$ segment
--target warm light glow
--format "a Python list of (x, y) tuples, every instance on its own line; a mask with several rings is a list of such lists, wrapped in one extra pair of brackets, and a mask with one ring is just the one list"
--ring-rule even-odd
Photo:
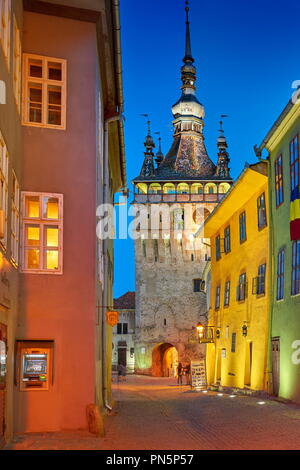
[(259, 405), (265, 405), (265, 402), (263, 401), (259, 402), (256, 403)]
[(26, 196), (26, 216), (32, 218), (39, 218), (40, 214), (39, 213), (39, 197), (32, 196), (28, 196), (27, 198)]
[(233, 395), (228, 396), (231, 398), (235, 398), (237, 396)]
[(56, 250), (47, 250), (46, 253), (46, 267), (47, 269), (56, 270), (58, 269), (58, 251)]
[(47, 246), (50, 247), (58, 247), (58, 234), (59, 232), (57, 227), (47, 227), (46, 230), (46, 234)]
[(40, 250), (30, 249), (27, 252), (27, 268), (30, 269), (39, 269), (40, 257)]
[(40, 242), (40, 228), (37, 226), (28, 226), (27, 229), (27, 244), (33, 246), (39, 246)]
[(219, 395), (220, 397), (224, 395), (222, 393), (218, 393), (218, 397)]
[(50, 198), (46, 197), (48, 198), (44, 198), (44, 217), (50, 219), (57, 219), (59, 218), (58, 209), (58, 199), (56, 198)]

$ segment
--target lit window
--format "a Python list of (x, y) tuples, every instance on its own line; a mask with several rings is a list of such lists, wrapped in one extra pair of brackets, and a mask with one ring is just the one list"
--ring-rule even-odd
[(17, 24), (15, 17), (14, 18), (14, 43), (13, 66), (13, 83), (14, 93), (19, 113), (20, 113), (21, 109), (21, 48), (20, 31)]
[(11, 215), (11, 259), (14, 265), (18, 266), (19, 262), (19, 224), (20, 216), (19, 212), (20, 206), (20, 191), (18, 181), (16, 176), (14, 172), (13, 173), (12, 198)]
[(1, 133), (0, 134), (0, 201), (1, 221), (3, 224), (3, 232), (0, 236), (1, 236), (0, 241), (5, 250), (7, 246), (7, 224), (8, 202), (8, 164), (9, 160), (7, 148), (5, 142)]
[(63, 219), (63, 195), (32, 193), (23, 192), (22, 197), (23, 225), (22, 264), (24, 272), (41, 273), (51, 273), (62, 274), (62, 241)]
[(10, 46), (11, 24), (11, 0), (1, 0), (0, 5), (0, 40), (3, 52), (8, 68), (10, 64)]
[(61, 59), (55, 59), (34, 55), (24, 54), (23, 66), (24, 74), (23, 94), (24, 98), (23, 121), (23, 125), (62, 129), (66, 129), (66, 61)]

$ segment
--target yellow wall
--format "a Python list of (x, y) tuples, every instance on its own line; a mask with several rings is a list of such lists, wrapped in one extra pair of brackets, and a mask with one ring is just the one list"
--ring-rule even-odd
[[(207, 368), (209, 385), (217, 382), (218, 356), (221, 369), (221, 386), (242, 388), (251, 381), (244, 377), (247, 375), (246, 357), (249, 352), (249, 343), (252, 342), (252, 356), (251, 389), (260, 390), (265, 389), (268, 330), (268, 317), (269, 263), (268, 224), (263, 230), (258, 230), (257, 199), (264, 191), (266, 200), (266, 204), (268, 208), (268, 195), (267, 178), (249, 169), (245, 177), (240, 178), (226, 200), (219, 207), (218, 219), (222, 224), (215, 223), (213, 215), (208, 223), (212, 249), (211, 274), (211, 291), (209, 317), (209, 325), (217, 327), (213, 330), (220, 329), (220, 339), (215, 339), (215, 343), (208, 344), (207, 351)], [(222, 253), (220, 261), (216, 261), (216, 254), (215, 239), (219, 234), (224, 239), (224, 230), (229, 224), (231, 229), (231, 250), (228, 254)], [(266, 262), (266, 280), (265, 295), (252, 294), (252, 279), (258, 276), (258, 267)], [(248, 285), (246, 301), (236, 301), (236, 292), (239, 281), (239, 275), (246, 271)], [(240, 245), (239, 226), (239, 215), (246, 210), (247, 224), (247, 240)], [(226, 280), (230, 280), (230, 302), (229, 307), (224, 307), (224, 298), (225, 284)], [(215, 310), (216, 289), (217, 285), (221, 285), (220, 308)], [(236, 352), (231, 352), (232, 333), (236, 333)], [(231, 197), (242, 201), (240, 206), (236, 205), (233, 212)], [(242, 336), (242, 328), (247, 321), (248, 331), (247, 337)], [(226, 357), (220, 358), (222, 349), (226, 349)], [(245, 202), (245, 190), (248, 194)], [(236, 197), (243, 194), (243, 197)]]

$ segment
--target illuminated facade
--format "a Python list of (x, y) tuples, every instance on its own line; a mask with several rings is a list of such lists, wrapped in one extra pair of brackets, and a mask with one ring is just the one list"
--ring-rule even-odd
[[(204, 355), (205, 347), (199, 345), (194, 328), (199, 321), (200, 316), (206, 314), (206, 296), (203, 273), (210, 256), (209, 247), (193, 237), (203, 220), (222, 199), (232, 184), (232, 180), (229, 173), (229, 158), (226, 139), (222, 129), (218, 141), (218, 161), (216, 166), (209, 157), (205, 146), (203, 132), (205, 111), (203, 106), (196, 97), (196, 70), (191, 50), (190, 27), (187, 6), (186, 37), (185, 54), (181, 70), (182, 94), (180, 98), (172, 108), (174, 132), (172, 147), (164, 157), (160, 147), (158, 153), (154, 155), (155, 145), (150, 133), (150, 122), (145, 144), (144, 162), (139, 176), (133, 180), (135, 190), (134, 206), (141, 219), (140, 238), (135, 241), (136, 285), (136, 339), (135, 356), (136, 372), (161, 376), (174, 375), (178, 361), (185, 363), (194, 358), (198, 358)], [(159, 215), (156, 220), (154, 214)]]
[(208, 326), (212, 329), (214, 341), (207, 345), (207, 373), (209, 385), (220, 387), (236, 387), (241, 389), (266, 390), (268, 385), (267, 360), (269, 317), (269, 242), (268, 189), (267, 167), (265, 163), (247, 166), (219, 206), (214, 211), (205, 222), (204, 235), (210, 238), (211, 246), (211, 271), (210, 304)]
[(117, 370), (118, 363), (126, 367), (128, 373), (134, 373), (135, 367), (135, 346), (134, 342), (135, 326), (135, 292), (128, 292), (117, 299), (114, 299), (114, 310), (118, 311), (119, 317), (118, 324), (113, 327), (113, 351), (112, 362), (113, 370)]
[[(299, 157), (300, 121), (300, 104), (296, 99), (289, 102), (263, 141), (259, 148), (256, 148), (257, 156), (268, 164), (270, 205), (269, 210), (270, 229), (271, 275), (270, 298), (270, 339), (268, 356), (270, 375), (270, 392), (281, 397), (300, 403), (300, 248), (300, 192), (299, 188), (300, 168)], [(264, 150), (268, 151), (268, 158), (264, 159)]]
[[(1, 277), (0, 296), (0, 445), (11, 439), (13, 432), (43, 432), (67, 429), (85, 429), (111, 402), (111, 378), (112, 328), (106, 324), (106, 310), (112, 306), (113, 254), (111, 242), (99, 240), (96, 235), (97, 222), (96, 209), (102, 202), (111, 203), (115, 192), (126, 185), (123, 127), (121, 116), (123, 102), (119, 26), (119, 2), (89, 1), (68, 1), (66, 7), (59, 2), (1, 0), (0, 5), (0, 72), (6, 86), (6, 104), (0, 106), (0, 175), (1, 179), (0, 206)], [(99, 432), (102, 423), (97, 423)]]

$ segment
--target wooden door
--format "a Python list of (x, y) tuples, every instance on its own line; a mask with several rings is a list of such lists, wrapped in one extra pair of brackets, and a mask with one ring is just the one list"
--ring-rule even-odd
[(280, 383), (280, 338), (272, 338), (272, 367), (273, 389), (273, 393), (276, 397), (277, 396), (279, 395)]
[(0, 449), (4, 444), (4, 437), (6, 424), (5, 421), (5, 413), (6, 405), (5, 401), (6, 395), (6, 378), (7, 370), (6, 372), (7, 362), (7, 327), (0, 323)]
[(251, 385), (252, 364), (252, 357), (253, 343), (251, 342), (247, 342), (246, 345), (246, 349), (245, 368), (245, 374), (244, 383), (245, 385), (250, 387)]

